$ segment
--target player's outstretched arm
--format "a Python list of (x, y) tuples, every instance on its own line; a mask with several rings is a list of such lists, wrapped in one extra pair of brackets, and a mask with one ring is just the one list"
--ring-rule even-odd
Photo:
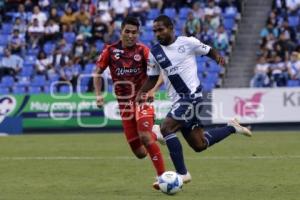
[(217, 63), (223, 66), (225, 65), (225, 59), (220, 55), (216, 49), (212, 48), (211, 48), (208, 54), (206, 55), (216, 61)]
[(155, 87), (156, 84), (159, 78), (159, 76), (149, 76), (148, 78), (143, 85), (137, 94), (136, 98), (136, 102), (138, 102), (138, 103), (146, 100), (147, 96), (147, 92), (148, 92)]
[(102, 85), (102, 81), (101, 72), (102, 72), (100, 68), (96, 68), (93, 74), (93, 81), (94, 89), (96, 97), (96, 102), (98, 107), (102, 107), (103, 106), (104, 102), (101, 91)]
[(155, 85), (147, 94), (148, 98), (147, 100), (151, 102), (154, 100), (155, 92), (159, 90), (162, 84), (164, 84), (163, 77), (162, 79), (162, 74), (160, 74), (158, 80)]

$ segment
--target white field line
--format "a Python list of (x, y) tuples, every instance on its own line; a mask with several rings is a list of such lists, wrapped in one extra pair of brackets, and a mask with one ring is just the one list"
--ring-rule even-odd
[[(132, 156), (123, 156), (103, 157), (77, 156), (25, 156), (13, 156), (9, 157), (0, 157), (0, 161), (12, 161), (33, 160), (135, 160), (136, 158)], [(200, 157), (202, 156), (194, 157), (185, 157), (186, 160), (275, 160), (296, 159), (300, 159), (300, 155), (275, 155), (273, 156), (214, 156)]]

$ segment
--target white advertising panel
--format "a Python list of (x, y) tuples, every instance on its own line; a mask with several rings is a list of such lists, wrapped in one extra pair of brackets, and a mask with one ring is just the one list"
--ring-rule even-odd
[(274, 88), (262, 89), (243, 88), (239, 89), (217, 89), (213, 90), (212, 97), (212, 123), (225, 123), (233, 117), (237, 117), (241, 122), (248, 123), (255, 123), (278, 122), (300, 122), (300, 88)]

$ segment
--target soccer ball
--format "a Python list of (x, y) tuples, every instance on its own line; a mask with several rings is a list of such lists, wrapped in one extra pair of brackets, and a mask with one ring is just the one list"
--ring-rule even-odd
[(172, 195), (180, 191), (182, 187), (183, 183), (183, 181), (180, 175), (179, 176), (176, 172), (170, 171), (165, 171), (159, 178), (159, 187), (162, 192), (168, 194), (168, 195)]

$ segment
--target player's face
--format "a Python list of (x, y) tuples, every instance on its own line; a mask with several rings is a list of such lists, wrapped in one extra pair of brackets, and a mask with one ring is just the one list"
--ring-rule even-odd
[(161, 45), (168, 45), (172, 43), (173, 29), (169, 27), (167, 27), (160, 21), (156, 21), (158, 22), (154, 22), (153, 27), (153, 31), (158, 41)]
[(125, 47), (130, 47), (135, 45), (136, 44), (139, 32), (138, 27), (133, 25), (127, 24), (126, 24), (122, 30), (121, 33), (121, 40), (124, 48)]

